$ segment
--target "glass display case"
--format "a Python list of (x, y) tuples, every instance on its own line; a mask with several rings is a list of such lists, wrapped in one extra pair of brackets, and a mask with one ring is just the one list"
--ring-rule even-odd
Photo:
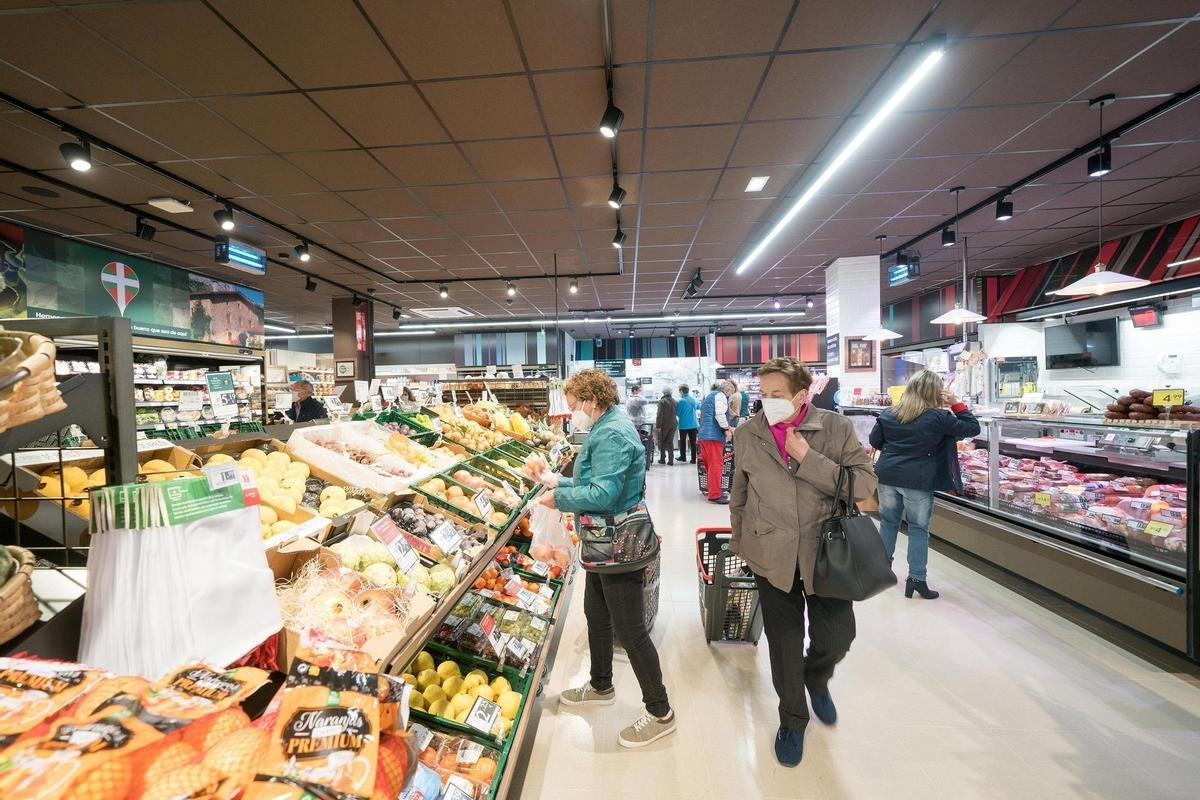
[(1000, 417), (982, 421), (982, 433), (972, 441), (958, 443), (965, 495), (952, 501), (988, 511), (991, 515), (1019, 522), (1026, 529), (1159, 574), (1176, 581), (1189, 581), (1189, 543), (1196, 543), (1194, 499), (1187, 489), (1194, 486), (1200, 430), (1114, 425), (1068, 418), (1061, 420)]

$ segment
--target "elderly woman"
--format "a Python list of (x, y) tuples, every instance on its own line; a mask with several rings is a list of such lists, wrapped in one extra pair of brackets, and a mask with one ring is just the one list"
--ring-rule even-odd
[[(731, 501), (732, 549), (745, 559), (755, 576), (769, 649), (773, 683), (780, 700), (775, 752), (781, 764), (791, 767), (800, 764), (809, 712), (805, 692), (811, 697), (813, 713), (825, 724), (836, 723), (837, 713), (828, 687), (836, 664), (845, 656), (856, 633), (852, 602), (813, 595), (811, 589), (823, 522), (834, 514), (836, 485), (841, 468), (850, 468), (854, 478), (854, 501), (863, 500), (874, 491), (876, 481), (871, 463), (848, 418), (810, 405), (811, 372), (800, 362), (787, 356), (768, 361), (759, 371), (763, 408), (734, 433), (734, 474)], [(805, 653), (806, 611), (809, 646)]]
[[(642, 502), (646, 468), (645, 448), (633, 424), (619, 407), (617, 389), (607, 372), (589, 368), (567, 378), (563, 388), (574, 428), (588, 433), (576, 459), (573, 479), (544, 470), (529, 475), (551, 489), (539, 501), (553, 509), (591, 515), (614, 515), (633, 510)], [(664, 685), (658, 653), (646, 627), (644, 600), (645, 568), (629, 572), (587, 572), (584, 599), (591, 661), (589, 682), (559, 695), (562, 706), (605, 706), (614, 704), (613, 665), (614, 634), (624, 647), (641, 689), (647, 712), (619, 734), (618, 743), (627, 748), (643, 747), (675, 731), (675, 720)]]

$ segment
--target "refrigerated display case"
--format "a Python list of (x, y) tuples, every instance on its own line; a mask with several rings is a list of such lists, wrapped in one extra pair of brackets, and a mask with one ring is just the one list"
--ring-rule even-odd
[(1044, 419), (998, 417), (985, 420), (979, 437), (958, 445), (964, 485), (963, 497), (938, 493), (938, 518), (931, 527), (933, 533), (1165, 643), (1197, 660), (1198, 597), (1197, 592), (1197, 464), (1200, 459), (1200, 429), (1119, 426), (1082, 418)]

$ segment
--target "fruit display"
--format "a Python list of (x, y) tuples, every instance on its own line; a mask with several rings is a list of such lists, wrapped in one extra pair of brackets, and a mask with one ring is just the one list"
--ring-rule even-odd
[[(526, 670), (535, 663), (549, 625), (543, 614), (512, 607), (486, 596), (483, 591), (471, 591), (466, 594), (452, 611), (442, 622), (434, 636), (435, 642), (482, 659)], [(550, 596), (533, 595), (540, 608), (548, 608)]]
[(346, 487), (330, 483), (320, 478), (310, 476), (305, 482), (301, 505), (329, 518), (352, 512), (366, 505), (371, 499), (367, 493), (355, 487)]
[(458, 483), (476, 492), (483, 491), (493, 504), (498, 504), (514, 508), (520, 505), (521, 498), (510, 488), (505, 487), (496, 480), (489, 479), (477, 471), (462, 466), (450, 475)]
[(435, 665), (434, 655), (428, 650), (422, 650), (406, 668), (400, 678), (415, 687), (416, 691), (410, 697), (411, 707), (419, 712), (465, 725), (473, 710), (477, 710), (475, 719), (487, 718), (487, 706), (476, 707), (480, 700), (499, 707), (489, 730), (481, 732), (501, 740), (506, 739), (522, 706), (523, 696), (513, 688), (508, 678), (498, 673), (475, 668), (464, 671), (462, 664), (453, 658), (447, 657)]
[(410, 730), (418, 745), (423, 744), (418, 757), (421, 763), (438, 774), (444, 789), (452, 783), (474, 800), (483, 800), (497, 771), (500, 753), (467, 737), (431, 731), (415, 722)]
[(453, 419), (449, 422), (443, 421), (443, 427), (442, 434), (445, 439), (456, 443), (475, 452), (481, 452), (506, 441), (507, 437), (502, 433), (485, 428), (473, 420), (467, 419)]
[(494, 562), (482, 572), (473, 585), (473, 589), (483, 597), (512, 606), (530, 610), (538, 614), (549, 613), (554, 594), (553, 590), (547, 584), (523, 578), (515, 573), (512, 569)]
[(1147, 422), (1151, 421), (1174, 422), (1200, 422), (1200, 405), (1184, 404), (1168, 407), (1152, 404), (1153, 393), (1140, 389), (1131, 389), (1128, 393), (1117, 398), (1115, 402), (1107, 406), (1105, 419), (1118, 422), (1129, 421)]
[(435, 560), (440, 560), (444, 555), (439, 547), (429, 538), (433, 532), (446, 523), (450, 523), (463, 542), (463, 547), (485, 543), (488, 538), (487, 532), (477, 527), (466, 525), (449, 515), (413, 502), (409, 501), (400, 503), (389, 509), (388, 513), (401, 529), (410, 533), (428, 543), (427, 554)]
[[(497, 529), (502, 528), (507, 522), (509, 515), (506, 510), (495, 508), (484, 520), (472, 499), (477, 492), (466, 489), (461, 485), (446, 477), (435, 477), (423, 483), (416, 485), (417, 490), (449, 506), (466, 518), (481, 520), (490, 526)], [(488, 494), (486, 487), (483, 491)]]
[(290, 452), (317, 468), (324, 475), (334, 477), (346, 485), (356, 486), (384, 495), (406, 489), (409, 484), (450, 465), (457, 457), (443, 451), (431, 450), (370, 421), (360, 421), (310, 427), (294, 430), (287, 445)]
[(509, 545), (502, 548), (496, 556), (496, 562), (503, 568), (519, 569), (527, 573), (533, 574), (553, 580), (560, 580), (565, 569), (557, 564), (550, 564), (538, 561), (531, 556), (521, 551), (515, 546)]

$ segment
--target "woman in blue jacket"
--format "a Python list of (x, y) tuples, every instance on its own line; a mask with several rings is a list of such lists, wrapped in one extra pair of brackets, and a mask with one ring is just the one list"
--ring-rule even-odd
[(932, 513), (934, 491), (961, 491), (962, 486), (956, 444), (957, 440), (979, 435), (980, 425), (967, 406), (946, 390), (936, 373), (924, 370), (910, 379), (898, 403), (881, 414), (869, 437), (870, 445), (881, 453), (875, 468), (880, 502), (881, 533), (889, 559), (893, 556), (902, 515), (907, 518), (909, 572), (904, 595), (911, 598), (915, 592), (924, 599), (936, 599), (940, 594), (928, 587), (927, 578), (929, 523)]

